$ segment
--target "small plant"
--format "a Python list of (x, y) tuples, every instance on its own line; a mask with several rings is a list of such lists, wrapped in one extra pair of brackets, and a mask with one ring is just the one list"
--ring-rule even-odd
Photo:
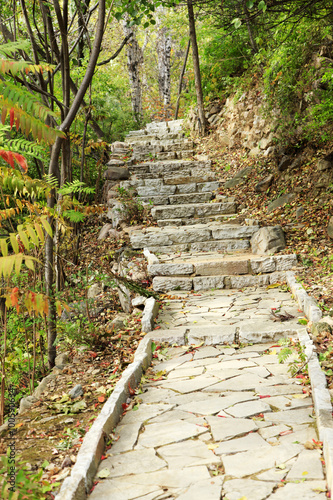
[(293, 377), (305, 367), (308, 361), (304, 351), (304, 347), (300, 343), (295, 341), (291, 339), (283, 339), (279, 341), (279, 345), (285, 346), (279, 351), (278, 357), (279, 363), (285, 363), (290, 356), (296, 356), (289, 364), (288, 370)]
[(120, 200), (124, 208), (123, 209), (119, 209), (125, 218), (125, 222), (129, 224), (140, 223), (144, 221), (145, 212), (143, 204), (139, 198), (134, 197), (133, 188), (127, 190), (124, 188), (118, 187), (118, 191)]
[[(36, 472), (29, 471), (23, 462), (18, 462), (14, 465), (8, 456), (2, 455), (0, 462), (0, 475), (1, 479), (0, 486), (0, 495), (2, 500), (40, 500), (52, 497), (47, 495), (53, 490), (59, 487), (60, 483), (58, 482), (52, 483), (42, 478), (44, 471), (43, 469), (50, 463), (44, 462), (40, 471)], [(11, 476), (11, 471), (15, 471), (15, 479), (14, 483), (10, 480)]]

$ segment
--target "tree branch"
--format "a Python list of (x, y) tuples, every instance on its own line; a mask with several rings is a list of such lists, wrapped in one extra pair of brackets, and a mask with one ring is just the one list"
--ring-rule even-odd
[(101, 62), (97, 64), (97, 66), (101, 66), (106, 64), (113, 60), (117, 57), (129, 40), (133, 35), (133, 32), (127, 35), (118, 49), (110, 58)]

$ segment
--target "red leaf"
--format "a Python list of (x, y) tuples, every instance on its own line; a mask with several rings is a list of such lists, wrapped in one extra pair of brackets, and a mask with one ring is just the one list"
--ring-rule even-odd
[(125, 403), (122, 403), (122, 407), (124, 411), (126, 411), (129, 405)]
[(130, 382), (128, 385), (129, 393), (131, 396), (135, 395), (135, 390), (132, 389), (130, 385)]
[(91, 356), (92, 358), (96, 358), (97, 357), (97, 353), (92, 351), (88, 351), (88, 352)]
[(101, 403), (103, 403), (105, 401), (105, 397), (106, 396), (102, 395), (98, 397), (98, 401)]
[(0, 155), (13, 169), (14, 167), (14, 160), (13, 153), (10, 151), (0, 150)]
[(262, 399), (272, 397), (269, 395), (259, 395), (259, 398)]
[(10, 129), (12, 129), (14, 122), (14, 117), (15, 119), (14, 112), (14, 108), (11, 108), (10, 111)]
[(11, 302), (13, 307), (16, 307), (17, 312), (19, 312), (18, 295), (18, 291), (19, 291), (18, 287), (14, 287), (16, 288), (13, 288), (11, 293), (10, 296)]
[(287, 431), (283, 431), (279, 433), (280, 436), (284, 436), (292, 433), (294, 432), (291, 430), (285, 430)]

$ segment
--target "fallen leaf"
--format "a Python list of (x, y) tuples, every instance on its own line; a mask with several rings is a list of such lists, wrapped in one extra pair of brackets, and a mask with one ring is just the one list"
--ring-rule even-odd
[(106, 468), (103, 469), (97, 473), (97, 477), (103, 479), (103, 478), (107, 478), (110, 474), (110, 470)]

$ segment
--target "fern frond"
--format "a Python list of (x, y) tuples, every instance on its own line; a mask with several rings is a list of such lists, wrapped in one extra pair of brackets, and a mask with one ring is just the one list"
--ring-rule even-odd
[(53, 189), (57, 189), (58, 187), (58, 182), (57, 178), (52, 175), (48, 174), (45, 174), (44, 177), (44, 181)]
[(293, 350), (291, 348), (287, 347), (286, 347), (282, 349), (281, 350), (278, 354), (278, 359), (279, 363), (284, 363), (287, 359), (287, 358), (293, 354)]
[(5, 56), (8, 57), (8, 55), (12, 55), (16, 52), (20, 50), (28, 50), (31, 46), (29, 41), (25, 40), (19, 40), (15, 42), (11, 42), (1, 45), (0, 46), (0, 54)]
[(73, 210), (66, 210), (63, 212), (63, 216), (68, 218), (71, 222), (76, 223), (82, 222), (84, 220), (85, 216), (85, 214), (81, 212)]
[(95, 189), (87, 186), (82, 182), (78, 180), (74, 180), (76, 181), (66, 183), (60, 188), (58, 192), (63, 195), (68, 195), (81, 192), (81, 193), (86, 194), (93, 194), (95, 191)]

